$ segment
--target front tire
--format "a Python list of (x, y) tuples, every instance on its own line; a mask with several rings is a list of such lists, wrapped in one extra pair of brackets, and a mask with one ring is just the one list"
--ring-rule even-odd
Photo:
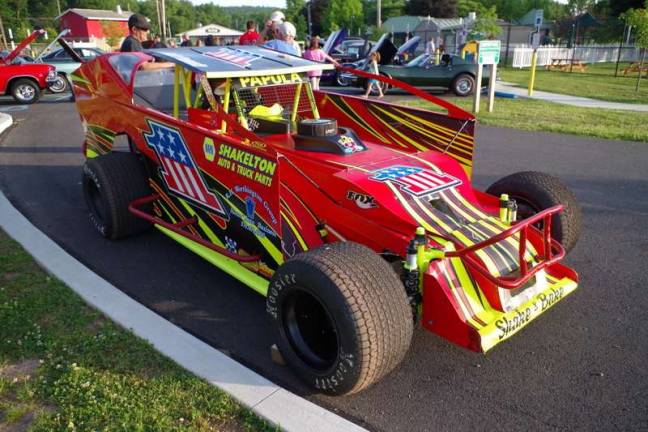
[(36, 83), (30, 79), (19, 79), (12, 83), (10, 90), (11, 95), (15, 101), (21, 104), (32, 104), (38, 101), (41, 95), (40, 89)]
[(269, 287), (266, 305), (268, 314), (276, 333), (277, 343), (287, 363), (305, 383), (317, 391), (333, 395), (349, 394), (359, 392), (384, 377), (401, 362), (409, 347), (413, 329), (413, 316), (403, 285), (388, 263), (368, 248), (352, 242), (342, 242), (328, 245), (297, 255), (282, 265), (274, 274)]
[[(132, 214), (128, 209), (128, 205), (134, 200), (151, 194), (146, 173), (142, 164), (136, 155), (128, 153), (113, 152), (87, 160), (83, 168), (82, 184), (85, 200), (89, 210), (89, 218), (92, 224), (103, 237), (114, 240), (144, 231), (149, 227), (150, 223)], [(150, 213), (150, 207), (144, 210)]]
[(527, 171), (512, 174), (497, 181), (486, 190), (487, 193), (498, 197), (502, 194), (507, 194), (518, 203), (518, 215), (520, 220), (534, 215), (541, 211), (559, 204), (564, 206), (563, 212), (552, 217), (551, 234), (564, 248), (566, 252), (571, 251), (576, 244), (580, 236), (582, 221), (581, 209), (572, 191), (568, 188), (557, 178), (542, 172)]
[(474, 91), (475, 87), (475, 81), (474, 77), (469, 74), (463, 73), (454, 78), (451, 84), (450, 90), (454, 92), (457, 96), (464, 97), (470, 95)]

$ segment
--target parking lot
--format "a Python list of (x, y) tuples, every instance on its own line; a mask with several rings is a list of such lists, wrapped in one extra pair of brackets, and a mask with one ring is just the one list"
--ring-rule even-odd
[(643, 143), (611, 141), (483, 126), (478, 128), (474, 182), (482, 189), (503, 176), (521, 170), (541, 170), (560, 177), (575, 193), (584, 210), (583, 237), (566, 261), (580, 273), (580, 289), (514, 338), (485, 355), (468, 352), (422, 330), (417, 330), (405, 362), (384, 380), (364, 392), (351, 397), (331, 398), (309, 394), (287, 369), (271, 362), (269, 346), (273, 343), (265, 317), (263, 298), (155, 231), (114, 243), (99, 238), (88, 222), (80, 184), (83, 159), (80, 149), (83, 136), (77, 112), (65, 96), (48, 95), (38, 105), (16, 107), (9, 98), (1, 97), (0, 110), (12, 114), (16, 124), (0, 138), (0, 188), (23, 214), (65, 249), (130, 296), (264, 376), (369, 429), (379, 431), (403, 431), (487, 429), (540, 430), (648, 430), (648, 324), (645, 263), (648, 256), (648, 147)]

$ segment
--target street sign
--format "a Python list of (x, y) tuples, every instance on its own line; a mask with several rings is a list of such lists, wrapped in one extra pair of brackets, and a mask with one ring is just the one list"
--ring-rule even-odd
[(498, 64), (500, 60), (501, 41), (497, 40), (483, 40), (479, 41), (478, 50), (478, 64), (483, 65), (487, 65)]

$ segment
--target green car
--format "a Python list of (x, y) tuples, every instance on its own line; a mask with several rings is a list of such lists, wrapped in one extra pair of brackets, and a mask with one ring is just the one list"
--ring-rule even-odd
[[(403, 53), (409, 50), (414, 50), (418, 41), (411, 40), (414, 44), (407, 43), (397, 49), (389, 39), (388, 35), (383, 35), (370, 52), (377, 51), (380, 55), (379, 73), (390, 78), (396, 79), (417, 87), (436, 88), (448, 89), (459, 96), (466, 96), (474, 92), (476, 85), (477, 65), (456, 55), (444, 54), (440, 56), (438, 65), (434, 54), (421, 54), (405, 64), (394, 64), (394, 60), (402, 58)], [(351, 74), (340, 74), (340, 85), (353, 85), (366, 88), (368, 81)], [(490, 78), (489, 68), (484, 68), (482, 82), (482, 86), (488, 86)], [(367, 70), (366, 59), (346, 66)], [(380, 82), (384, 94), (389, 90), (389, 84)], [(377, 93), (375, 86), (373, 91)]]
[[(477, 65), (458, 56), (445, 54), (441, 56), (439, 64), (435, 64), (435, 55), (422, 54), (404, 65), (383, 65), (379, 67), (380, 74), (402, 81), (417, 87), (431, 87), (448, 89), (459, 96), (467, 96), (475, 90), (476, 85)], [(484, 67), (482, 86), (488, 86), (490, 78), (490, 72)], [(389, 89), (388, 84), (382, 83), (384, 93)]]

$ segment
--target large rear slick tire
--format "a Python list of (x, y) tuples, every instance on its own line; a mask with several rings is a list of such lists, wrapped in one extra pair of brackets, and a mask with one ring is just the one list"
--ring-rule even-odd
[(403, 285), (388, 263), (371, 250), (356, 243), (340, 242), (322, 247), (297, 255), (282, 265), (275, 273), (270, 283), (267, 299), (267, 311), (275, 331), (279, 348), (286, 362), (306, 384), (318, 391), (332, 395), (349, 394), (359, 392), (384, 377), (401, 362), (409, 347), (413, 329), (413, 316)]
[[(131, 153), (114, 152), (87, 160), (83, 168), (82, 183), (85, 200), (89, 210), (89, 218), (92, 224), (103, 237), (114, 240), (144, 231), (149, 227), (150, 223), (132, 214), (128, 209), (128, 205), (134, 200), (151, 194), (146, 173), (143, 165), (136, 155)], [(146, 212), (151, 209), (143, 208)]]
[(564, 206), (563, 212), (553, 217), (551, 225), (551, 234), (564, 248), (566, 252), (571, 251), (576, 244), (580, 236), (582, 221), (581, 209), (572, 191), (557, 178), (542, 172), (527, 171), (512, 174), (499, 180), (489, 187), (485, 192), (498, 197), (502, 194), (507, 194), (518, 203), (518, 219), (521, 220), (534, 215), (541, 211), (559, 204)]

